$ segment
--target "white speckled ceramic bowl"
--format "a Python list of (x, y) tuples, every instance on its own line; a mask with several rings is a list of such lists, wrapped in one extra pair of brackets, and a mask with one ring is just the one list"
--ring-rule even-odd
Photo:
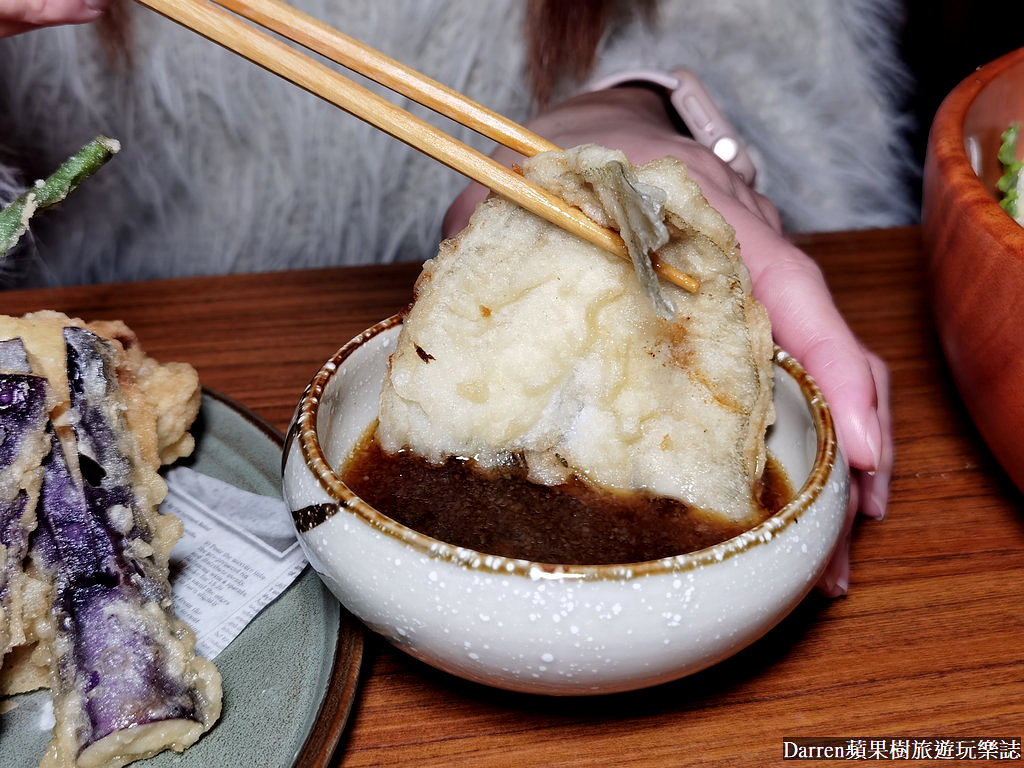
[(743, 535), (696, 553), (643, 563), (595, 566), (564, 566), (507, 559), (452, 546), (395, 523), (355, 496), (334, 473), (375, 419), (388, 356), (394, 348), (402, 320), (392, 316), (350, 341), (319, 371), (300, 401), (286, 444), (283, 489), (309, 561), (343, 605), (373, 629), (418, 659), (470, 680), (516, 691), (565, 695), (607, 693), (640, 688), (680, 678), (730, 656), (762, 636), (796, 606), (820, 577), (840, 534), (848, 496), (848, 476), (838, 451), (830, 413), (816, 386), (795, 361), (780, 352), (776, 356), (776, 423), (769, 432), (769, 448), (800, 492), (781, 512)]

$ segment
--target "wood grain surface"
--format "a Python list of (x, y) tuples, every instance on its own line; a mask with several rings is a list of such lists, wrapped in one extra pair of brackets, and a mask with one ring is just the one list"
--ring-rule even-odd
[[(994, 461), (965, 414), (942, 359), (927, 304), (919, 230), (912, 228), (797, 237), (797, 242), (820, 262), (841, 309), (860, 337), (887, 361), (892, 371), (896, 460), (888, 519), (882, 522), (861, 521), (855, 532), (851, 594), (834, 602), (811, 596), (777, 628), (739, 655), (695, 676), (651, 690), (589, 699), (549, 699), (490, 690), (437, 672), (369, 636), (361, 691), (335, 762), (343, 766), (632, 766), (763, 765), (780, 761), (785, 737), (1015, 737), (1024, 736), (1024, 507), (1021, 496)], [(401, 308), (410, 299), (417, 266), (398, 265), (0, 293), (0, 308), (9, 315), (49, 307), (87, 318), (122, 318), (135, 329), (148, 351), (162, 360), (183, 359), (197, 368), (204, 383), (246, 404), (283, 430), (302, 391), (321, 363), (353, 334)]]

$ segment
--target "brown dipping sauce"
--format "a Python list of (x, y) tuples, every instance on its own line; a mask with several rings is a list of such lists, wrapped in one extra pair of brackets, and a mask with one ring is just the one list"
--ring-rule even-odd
[[(725, 541), (753, 526), (728, 522), (680, 501), (639, 492), (617, 492), (598, 489), (578, 479), (554, 488), (527, 481), (525, 466), (483, 471), (470, 460), (451, 459), (437, 466), (409, 452), (384, 454), (371, 428), (341, 472), (342, 481), (366, 502), (393, 520), (436, 539), (484, 553), (545, 563), (578, 564), (606, 564), (639, 562), (688, 553)], [(780, 465), (770, 457), (758, 492), (759, 522), (777, 512), (794, 496), (791, 486)]]

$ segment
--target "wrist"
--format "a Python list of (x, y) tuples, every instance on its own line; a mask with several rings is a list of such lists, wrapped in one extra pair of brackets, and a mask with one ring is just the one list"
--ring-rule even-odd
[(679, 145), (690, 142), (676, 131), (658, 95), (641, 88), (617, 88), (604, 91), (583, 93), (557, 105), (530, 121), (528, 127), (558, 145), (566, 148), (589, 143), (596, 143), (624, 151), (634, 166), (662, 156), (686, 151)]
[(573, 125), (588, 126), (594, 128), (617, 128), (623, 125), (649, 125), (668, 130), (672, 129), (672, 124), (665, 107), (664, 99), (652, 89), (641, 87), (623, 87), (582, 93), (550, 108), (536, 117), (531, 123), (555, 126)]
[(756, 169), (739, 136), (738, 132), (722, 112), (696, 75), (684, 68), (669, 73), (650, 70), (634, 70), (607, 77), (590, 84), (590, 90), (600, 92), (613, 92), (617, 90), (649, 90), (661, 96), (662, 104), (675, 128), (683, 135), (690, 137), (709, 149), (732, 169), (748, 185), (753, 185)]

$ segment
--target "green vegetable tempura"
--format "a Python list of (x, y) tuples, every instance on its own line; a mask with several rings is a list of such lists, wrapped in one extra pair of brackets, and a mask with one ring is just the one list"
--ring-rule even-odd
[(120, 143), (101, 135), (85, 146), (61, 165), (51, 176), (37, 182), (34, 186), (8, 205), (0, 210), (0, 261), (17, 243), (28, 227), (29, 219), (37, 212), (59, 204), (83, 181), (94, 173), (120, 149)]

